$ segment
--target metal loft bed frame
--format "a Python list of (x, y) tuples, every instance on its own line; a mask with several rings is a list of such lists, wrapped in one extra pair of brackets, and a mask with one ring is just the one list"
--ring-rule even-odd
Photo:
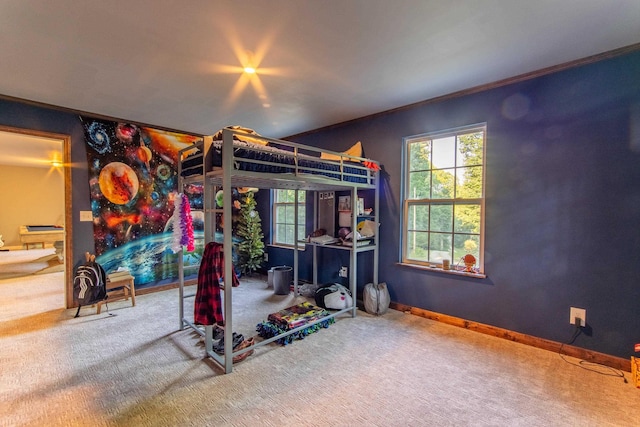
[[(351, 199), (355, 204), (358, 190), (374, 190), (374, 222), (379, 225), (379, 174), (377, 170), (352, 161), (369, 162), (380, 167), (378, 162), (282, 140), (252, 136), (252, 140), (258, 140), (269, 145), (278, 147), (279, 160), (287, 159), (286, 173), (257, 172), (240, 168), (250, 169), (256, 166), (263, 169), (270, 166), (282, 167), (278, 160), (252, 159), (237, 157), (233, 137), (241, 138), (247, 135), (242, 131), (226, 128), (222, 132), (222, 144), (214, 147), (213, 136), (205, 136), (202, 142), (180, 151), (178, 165), (180, 193), (187, 184), (201, 184), (204, 188), (204, 233), (205, 245), (214, 240), (215, 228), (215, 214), (221, 212), (225, 218), (231, 218), (232, 210), (232, 187), (251, 187), (265, 189), (293, 189), (296, 193), (300, 190), (316, 192), (314, 211), (317, 222), (317, 191), (351, 191)], [(226, 350), (232, 348), (233, 315), (232, 310), (232, 286), (223, 286), (225, 327), (224, 332), (224, 354), (220, 355), (213, 351), (213, 325), (196, 325), (184, 315), (184, 268), (183, 251), (179, 252), (178, 262), (179, 266), (180, 330), (189, 327), (205, 338), (205, 352), (220, 365), (226, 373), (231, 373), (233, 368), (233, 357), (272, 342), (327, 319), (346, 313), (356, 316), (357, 256), (359, 252), (374, 251), (373, 283), (378, 284), (378, 268), (379, 238), (377, 234), (372, 245), (361, 247), (336, 247), (350, 252), (350, 275), (349, 284), (351, 292), (354, 296), (352, 306), (332, 313), (328, 316), (276, 336), (257, 342), (252, 346), (235, 352)], [(224, 221), (223, 230), (224, 272), (232, 272), (232, 221)], [(186, 158), (193, 159), (202, 158), (202, 167), (197, 174), (183, 177), (183, 164)], [(294, 252), (294, 294), (298, 296), (298, 279), (300, 243), (296, 241)], [(222, 166), (212, 166), (209, 161), (211, 152), (221, 147)], [(215, 195), (218, 189), (223, 189), (223, 209), (216, 209)], [(304, 243), (313, 246), (314, 282), (317, 281), (316, 244)], [(320, 152), (338, 156), (339, 160), (320, 160)], [(352, 231), (357, 229), (357, 216), (352, 214)], [(298, 207), (295, 203), (295, 229), (298, 229)], [(257, 145), (250, 149), (270, 151)], [(326, 168), (334, 168), (326, 177)]]

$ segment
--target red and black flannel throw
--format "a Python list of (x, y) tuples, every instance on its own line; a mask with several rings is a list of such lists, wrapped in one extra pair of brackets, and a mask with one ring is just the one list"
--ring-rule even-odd
[[(220, 291), (219, 280), (224, 277), (223, 271), (224, 265), (223, 245), (215, 242), (210, 242), (205, 247), (201, 263), (199, 268), (197, 288), (194, 306), (194, 324), (210, 325), (217, 324), (224, 325), (224, 321)], [(239, 282), (235, 272), (232, 268), (232, 286), (238, 286)]]

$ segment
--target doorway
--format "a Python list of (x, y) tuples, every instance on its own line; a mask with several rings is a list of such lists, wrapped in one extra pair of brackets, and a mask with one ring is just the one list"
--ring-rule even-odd
[[(72, 283), (73, 261), (72, 246), (71, 179), (70, 136), (66, 135), (12, 127), (0, 126), (0, 148), (2, 152), (0, 159), (0, 168), (15, 180), (13, 185), (25, 185), (27, 189), (22, 194), (14, 195), (13, 200), (5, 205), (0, 223), (7, 231), (0, 230), (5, 242), (3, 249), (21, 249), (26, 253), (46, 246), (48, 251), (55, 250), (55, 254), (61, 261), (63, 274), (51, 273), (63, 277), (55, 288), (62, 293), (62, 306), (48, 308), (52, 310), (73, 307)], [(33, 222), (38, 223), (32, 225), (54, 225), (64, 230), (62, 243), (46, 242), (42, 244), (30, 244), (28, 251), (23, 241), (31, 239), (23, 237), (21, 226), (28, 225)], [(56, 209), (51, 215), (47, 216), (47, 209), (51, 210)], [(6, 186), (2, 193), (9, 192)], [(29, 181), (21, 184), (21, 180)], [(53, 207), (45, 203), (53, 203)]]

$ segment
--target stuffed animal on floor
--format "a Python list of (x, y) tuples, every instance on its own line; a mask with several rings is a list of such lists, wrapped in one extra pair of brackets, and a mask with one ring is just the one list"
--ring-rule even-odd
[(315, 300), (317, 305), (323, 308), (338, 310), (348, 308), (353, 306), (353, 300), (350, 291), (345, 286), (335, 283), (323, 285), (316, 290), (315, 295)]

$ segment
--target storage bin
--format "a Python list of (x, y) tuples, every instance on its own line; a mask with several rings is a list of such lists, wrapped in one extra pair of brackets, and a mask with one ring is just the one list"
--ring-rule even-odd
[(273, 267), (273, 280), (274, 294), (279, 295), (288, 295), (290, 291), (290, 285), (292, 281), (292, 267), (286, 266), (280, 266), (278, 267)]

